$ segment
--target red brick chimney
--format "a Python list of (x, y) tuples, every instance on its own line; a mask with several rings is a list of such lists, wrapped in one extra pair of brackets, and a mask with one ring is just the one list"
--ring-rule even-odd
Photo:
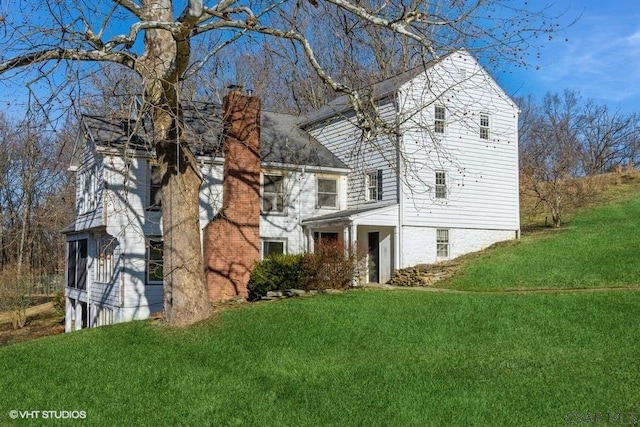
[(223, 102), (224, 142), (223, 203), (220, 213), (204, 228), (203, 251), (209, 300), (225, 300), (241, 297), (246, 299), (248, 295), (247, 286), (251, 269), (259, 259), (260, 237), (259, 233), (260, 213), (260, 100), (256, 97), (243, 96), (240, 92), (234, 91), (225, 97)]

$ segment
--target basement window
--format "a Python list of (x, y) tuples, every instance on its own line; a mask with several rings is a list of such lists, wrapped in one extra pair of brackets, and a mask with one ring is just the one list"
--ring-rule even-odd
[(449, 230), (445, 229), (436, 229), (437, 236), (436, 241), (436, 254), (437, 258), (449, 258)]

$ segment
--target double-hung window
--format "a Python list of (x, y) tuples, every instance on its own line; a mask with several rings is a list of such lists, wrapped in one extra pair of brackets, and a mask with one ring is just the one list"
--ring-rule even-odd
[(338, 183), (337, 179), (322, 178), (318, 178), (317, 183), (317, 208), (338, 208)]
[(267, 213), (269, 212), (284, 213), (284, 175), (269, 175), (265, 174), (263, 177), (262, 212)]
[(490, 139), (489, 138), (490, 132), (490, 121), (489, 114), (485, 113), (481, 113), (480, 116), (480, 138), (486, 140)]
[(434, 109), (434, 133), (445, 133), (446, 117), (446, 112), (445, 107), (440, 105), (436, 105)]
[(446, 172), (441, 171), (437, 171), (435, 174), (435, 199), (447, 199), (447, 191)]
[(445, 229), (436, 229), (436, 254), (437, 258), (449, 258), (449, 230)]
[(382, 170), (381, 169), (374, 171), (368, 172), (365, 176), (365, 201), (373, 201), (382, 200)]

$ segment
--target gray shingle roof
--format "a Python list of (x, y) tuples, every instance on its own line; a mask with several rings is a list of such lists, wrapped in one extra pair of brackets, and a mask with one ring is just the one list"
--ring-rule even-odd
[[(381, 100), (397, 92), (401, 86), (453, 53), (450, 53), (437, 59), (407, 71), (360, 89), (360, 93), (375, 100)], [(343, 95), (335, 99), (318, 109), (303, 115), (299, 123), (301, 127), (305, 127), (346, 112), (352, 109), (348, 95)]]
[[(263, 111), (261, 115), (261, 158), (263, 162), (275, 164), (300, 165), (349, 169), (346, 165), (318, 141), (298, 126), (299, 117), (290, 115)], [(185, 128), (185, 135), (195, 155), (205, 155), (215, 157), (222, 157), (222, 108), (219, 104), (190, 102), (183, 105), (183, 117)], [(83, 115), (83, 121), (90, 136), (98, 145), (120, 148), (126, 147), (139, 150), (152, 150), (150, 130), (143, 122), (126, 119), (110, 119), (93, 115)]]

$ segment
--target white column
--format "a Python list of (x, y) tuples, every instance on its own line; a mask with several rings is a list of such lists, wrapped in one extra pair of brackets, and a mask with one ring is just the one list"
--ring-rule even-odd
[(71, 332), (72, 330), (73, 321), (74, 317), (74, 309), (72, 304), (72, 300), (68, 297), (66, 297), (65, 300), (65, 332)]
[(75, 330), (79, 330), (82, 329), (82, 325), (83, 313), (82, 306), (79, 301), (80, 300), (76, 301), (75, 312)]

